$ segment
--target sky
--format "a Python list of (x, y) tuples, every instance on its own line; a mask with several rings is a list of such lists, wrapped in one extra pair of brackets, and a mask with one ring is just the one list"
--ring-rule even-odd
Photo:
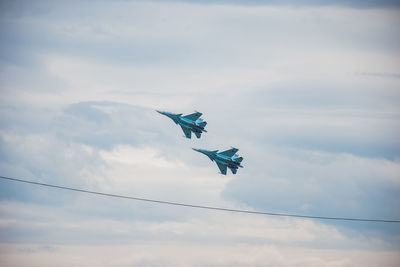
[[(101, 192), (192, 204), (270, 212), (323, 216), (400, 220), (400, 5), (398, 1), (203, 1), (0, 1), (0, 175)], [(400, 224), (329, 221), (230, 213), (153, 204), (98, 196), (0, 180), (0, 266), (333, 266), (400, 266)], [(187, 114), (199, 110), (208, 124), (201, 139), (185, 139), (180, 128), (167, 118), (157, 113), (155, 109)], [(236, 146), (245, 166), (235, 174), (221, 175), (215, 163), (190, 148), (225, 150)]]

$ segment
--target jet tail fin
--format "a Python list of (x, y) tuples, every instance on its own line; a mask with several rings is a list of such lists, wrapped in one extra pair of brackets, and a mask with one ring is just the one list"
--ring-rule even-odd
[(204, 128), (207, 124), (207, 122), (203, 121), (198, 124), (199, 126)]
[(198, 139), (199, 138), (201, 137), (201, 133), (195, 132), (194, 133)]
[(243, 159), (243, 157), (238, 157), (240, 158), (236, 158), (235, 161), (241, 163)]

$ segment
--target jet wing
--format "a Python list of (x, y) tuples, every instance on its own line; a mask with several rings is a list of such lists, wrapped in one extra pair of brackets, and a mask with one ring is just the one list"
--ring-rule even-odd
[(191, 139), (191, 130), (185, 127), (181, 126), (182, 129), (184, 133), (187, 138)]
[(222, 174), (226, 175), (227, 170), (227, 166), (219, 163), (217, 161), (217, 164)]
[(231, 157), (239, 150), (235, 148), (233, 148), (219, 153), (217, 154), (221, 154), (226, 156)]
[(193, 121), (195, 121), (202, 116), (202, 113), (198, 112), (195, 112), (195, 113), (184, 116), (182, 117)]
[(231, 172), (234, 174), (236, 174), (237, 170), (238, 169), (232, 168), (230, 168)]

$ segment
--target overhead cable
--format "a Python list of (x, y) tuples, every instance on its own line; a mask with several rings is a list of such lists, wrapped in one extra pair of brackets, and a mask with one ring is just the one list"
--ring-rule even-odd
[(91, 194), (117, 198), (148, 202), (159, 204), (171, 205), (192, 208), (213, 210), (230, 212), (241, 213), (264, 215), (272, 216), (289, 217), (312, 219), (326, 220), (347, 221), (369, 222), (390, 223), (400, 223), (400, 220), (388, 219), (373, 219), (361, 218), (339, 217), (318, 216), (297, 214), (283, 213), (278, 213), (259, 211), (248, 210), (227, 208), (220, 207), (199, 205), (168, 201), (136, 197), (107, 193), (76, 188), (69, 187), (50, 184), (9, 177), (4, 176), (0, 176), (1, 179), (24, 183), (54, 188), (78, 192)]

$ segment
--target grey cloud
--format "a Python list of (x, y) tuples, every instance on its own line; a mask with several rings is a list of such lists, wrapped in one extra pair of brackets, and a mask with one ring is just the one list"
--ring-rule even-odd
[[(89, 175), (98, 175), (101, 177), (102, 170), (108, 167), (98, 156), (87, 151), (79, 145), (68, 143), (58, 140), (54, 136), (42, 134), (12, 135), (8, 132), (5, 138), (2, 134), (1, 141), (2, 143), (0, 168), (2, 175), (7, 176), (56, 184), (60, 184), (74, 186), (86, 186), (87, 184), (84, 178)], [(1, 199), (12, 199), (27, 202), (39, 203), (49, 205), (60, 205), (74, 198), (72, 194), (63, 191), (59, 192), (42, 188), (38, 188), (12, 183), (3, 183), (1, 190)]]
[[(37, 109), (26, 107), (3, 107), (0, 117), (0, 122), (2, 126), (2, 134), (0, 138), (0, 168), (3, 175), (36, 180), (73, 187), (82, 186), (86, 188), (90, 185), (95, 187), (105, 179), (105, 174), (110, 167), (99, 154), (99, 150), (110, 150), (119, 145), (128, 145), (134, 147), (156, 147), (165, 158), (173, 160), (180, 159), (182, 155), (180, 130), (153, 110), (130, 105), (110, 102), (81, 102), (67, 106), (64, 110)], [(74, 198), (72, 194), (65, 192), (58, 193), (52, 190), (46, 195), (46, 189), (37, 188), (33, 190), (29, 187), (21, 186), (11, 183), (4, 183), (0, 190), (2, 199), (12, 199), (42, 203), (52, 203), (58, 205)], [(185, 187), (176, 186), (161, 189), (167, 195), (184, 190)], [(92, 184), (87, 184), (88, 179), (96, 182)], [(162, 213), (166, 219), (167, 214)], [(92, 180), (94, 175), (96, 179)]]
[[(159, 140), (161, 132), (168, 134), (170, 133), (163, 128), (158, 127), (154, 124), (158, 118), (157, 113), (153, 110), (130, 105), (108, 102), (79, 102), (68, 106), (60, 112), (59, 110), (23, 107), (10, 105), (2, 107), (2, 114), (0, 117), (1, 124), (4, 130), (23, 135), (35, 134), (49, 136), (55, 138), (59, 138), (64, 142), (79, 142), (107, 148), (117, 144), (142, 144)], [(108, 108), (109, 112), (101, 110)]]
[[(65, 109), (65, 114), (58, 117), (54, 118), (54, 126), (57, 130), (59, 136), (63, 139), (68, 139), (87, 144), (97, 147), (109, 149), (113, 146), (119, 144), (128, 144), (141, 146), (154, 142), (158, 143), (165, 138), (160, 138), (161, 133), (166, 133), (165, 129), (160, 128), (155, 125), (157, 114), (154, 110), (139, 107), (131, 105), (108, 102), (80, 102), (82, 103), (73, 104)], [(108, 113), (100, 109), (109, 109)], [(80, 129), (78, 132), (74, 129)]]
[[(260, 151), (256, 155), (252, 154), (247, 155), (246, 168), (242, 173), (240, 179), (236, 177), (230, 182), (222, 194), (227, 198), (253, 207), (258, 210), (276, 212), (325, 216), (372, 218), (400, 218), (400, 214), (395, 203), (399, 201), (400, 187), (397, 182), (399, 165), (398, 161), (393, 162), (389, 160), (361, 158), (343, 154), (328, 154), (319, 152), (291, 151), (284, 152), (283, 148), (269, 147), (263, 148), (252, 148)], [(347, 225), (345, 227), (378, 228), (391, 233), (399, 234), (397, 225), (363, 224), (343, 224), (332, 222), (336, 225)]]
[[(41, 55), (55, 53), (53, 54), (61, 53), (71, 56), (82, 56), (89, 59), (97, 61), (106, 61), (117, 64), (145, 64), (149, 62), (158, 63), (173, 60), (184, 48), (178, 45), (154, 44), (139, 41), (133, 42), (129, 40), (123, 40), (116, 38), (118, 40), (106, 41), (85, 40), (70, 38), (61, 32), (57, 32), (48, 25), (45, 20), (41, 22), (19, 22), (21, 23), (9, 22), (1, 23), (2, 42), (2, 46), (0, 50), (0, 56), (4, 62), (21, 66), (31, 66), (40, 67), (42, 63)], [(169, 56), (171, 52), (176, 56)]]
[(389, 78), (400, 79), (400, 74), (396, 73), (392, 73), (376, 72), (357, 72), (356, 75), (365, 76), (379, 77), (384, 78)]
[[(356, 23), (346, 18), (335, 18), (313, 13), (311, 17), (307, 14), (287, 20), (281, 20), (279, 16), (260, 13), (255, 10), (242, 13), (230, 10), (225, 15), (223, 7), (218, 6), (212, 13), (205, 8), (196, 10), (197, 5), (188, 11), (193, 20), (189, 24), (185, 19), (188, 15), (181, 9), (173, 5), (164, 5), (158, 9), (156, 3), (143, 6), (150, 15), (144, 19), (135, 5), (140, 2), (120, 2), (121, 7), (126, 7), (122, 16), (106, 2), (99, 2), (99, 6), (89, 1), (77, 4), (60, 2), (52, 3), (45, 2), (33, 4), (23, 3), (27, 5), (27, 10), (44, 8), (51, 11), (25, 13), (16, 8), (18, 14), (9, 15), (12, 19), (3, 18), (1, 23), (2, 39), (1, 53), (3, 60), (17, 64), (40, 64), (40, 56), (44, 54), (61, 54), (78, 57), (97, 62), (125, 65), (137, 65), (143, 67), (156, 66), (200, 66), (204, 67), (217, 66), (263, 66), (280, 59), (277, 54), (293, 53), (293, 41), (297, 51), (310, 55), (324, 47), (325, 52), (340, 51), (345, 48), (357, 51), (374, 50), (397, 53), (400, 41), (397, 28), (391, 25), (396, 24), (395, 16), (381, 16), (383, 25), (367, 25), (364, 29), (359, 25), (366, 22), (363, 15), (357, 14)], [(96, 19), (97, 11), (104, 15), (101, 20)], [(293, 11), (285, 11), (282, 16), (290, 16)], [(125, 10), (130, 10), (136, 15), (126, 14)], [(343, 61), (348, 59), (343, 55)]]
[(395, 0), (386, 0), (382, 1), (376, 0), (369, 0), (365, 1), (359, 0), (342, 1), (328, 0), (329, 1), (313, 0), (300, 1), (290, 0), (226, 0), (218, 0), (214, 1), (210, 0), (203, 1), (195, 0), (155, 0), (158, 2), (180, 2), (196, 4), (225, 4), (259, 6), (267, 5), (276, 6), (285, 6), (285, 5), (297, 7), (310, 7), (315, 6), (319, 7), (324, 6), (341, 6), (355, 8), (400, 8), (400, 3)]
[[(203, 106), (208, 117), (209, 129), (208, 140), (212, 141), (213, 145), (239, 145), (243, 143), (250, 143), (286, 147), (286, 148), (295, 147), (300, 149), (352, 154), (364, 157), (382, 157), (393, 160), (400, 156), (400, 144), (397, 137), (399, 130), (398, 124), (399, 118), (395, 111), (399, 97), (396, 90), (379, 88), (370, 89), (344, 88), (340, 85), (334, 86), (327, 86), (317, 83), (312, 85), (297, 84), (289, 85), (275, 85), (262, 90), (250, 90), (238, 93), (233, 92), (222, 97), (214, 95), (205, 103), (201, 103), (203, 98), (200, 94), (197, 103)], [(226, 103), (238, 103), (235, 105), (230, 105)], [(231, 126), (226, 128), (226, 123)], [(213, 135), (216, 131), (219, 135)]]
[(106, 123), (111, 121), (111, 118), (104, 112), (103, 112), (95, 107), (94, 107), (88, 103), (80, 102), (82, 103), (72, 104), (67, 108), (65, 109), (65, 113), (73, 116), (80, 117), (84, 119), (89, 123), (93, 122), (103, 124), (101, 123)]
[[(243, 203), (262, 210), (274, 210), (301, 213), (304, 206), (308, 211), (320, 214), (326, 212), (325, 206), (334, 206), (331, 212), (345, 216), (357, 215), (367, 217), (378, 214), (388, 216), (394, 212), (392, 203), (396, 202), (396, 193), (386, 194), (393, 185), (381, 186), (379, 182), (368, 185), (361, 181), (361, 173), (351, 172), (344, 174), (341, 170), (338, 175), (344, 175), (338, 180), (333, 169), (329, 171), (329, 179), (323, 178), (327, 167), (311, 163), (314, 157), (303, 153), (298, 154), (299, 160), (290, 159), (295, 153), (289, 150), (280, 160), (271, 155), (271, 149), (277, 153), (285, 152), (284, 148), (277, 149), (278, 146), (289, 148), (301, 145), (303, 149), (335, 152), (339, 152), (335, 146), (341, 145), (346, 152), (354, 152), (354, 148), (345, 147), (347, 143), (339, 143), (350, 138), (340, 136), (339, 132), (349, 132), (339, 127), (334, 130), (329, 138), (319, 131), (335, 122), (338, 118), (327, 120), (327, 125), (318, 130), (315, 136), (325, 136), (327, 147), (321, 139), (313, 140), (308, 131), (302, 133), (302, 128), (292, 129), (290, 120), (287, 128), (280, 126), (273, 131), (268, 123), (263, 123), (249, 133), (251, 126), (235, 129), (234, 133), (223, 125), (231, 120), (233, 115), (230, 111), (223, 116), (218, 116), (218, 110), (210, 110), (206, 113), (210, 124), (206, 139), (202, 140), (204, 146), (222, 149), (226, 146), (235, 145), (239, 147), (245, 158), (245, 168), (240, 174), (242, 179), (235, 179), (227, 186), (224, 196), (239, 203)], [(96, 155), (91, 156), (83, 154), (75, 147), (69, 147), (68, 142), (79, 143), (103, 149), (109, 149), (119, 144), (127, 144), (135, 146), (151, 145), (156, 146), (167, 155), (178, 158), (182, 148), (180, 132), (171, 122), (158, 115), (155, 111), (124, 104), (109, 102), (91, 102), (74, 103), (65, 108), (62, 114), (56, 113), (52, 115), (47, 112), (34, 117), (24, 116), (24, 114), (35, 113), (28, 109), (7, 125), (6, 132), (13, 132), (26, 135), (36, 127), (36, 137), (17, 146), (18, 141), (2, 145), (2, 161), (17, 168), (23, 167), (31, 175), (41, 178), (58, 177), (57, 181), (69, 180), (75, 184), (82, 184), (78, 180), (82, 175), (69, 171), (106, 166)], [(193, 166), (216, 167), (197, 157), (187, 149), (188, 157), (184, 160)], [(266, 120), (264, 111), (248, 115), (247, 124), (256, 126), (258, 121)], [(357, 206), (354, 210), (348, 209), (346, 214), (342, 213), (347, 201), (370, 204), (361, 207)], [(379, 202), (369, 201), (369, 195), (388, 203), (382, 214), (377, 213), (379, 209)], [(77, 158), (72, 161), (64, 157), (65, 153), (64, 148), (74, 152), (75, 156), (82, 154), (83, 158)], [(30, 142), (44, 140), (40, 135), (44, 135), (48, 141), (34, 147)], [(8, 197), (17, 191), (17, 187), (7, 186), (11, 193), (3, 195)], [(289, 193), (290, 197), (275, 201), (283, 193)], [(287, 122), (287, 118), (278, 113), (277, 121), (282, 120)], [(360, 198), (353, 192), (368, 192)], [(345, 164), (337, 168), (350, 171), (349, 167)], [(362, 185), (354, 187), (349, 187), (355, 180)], [(251, 136), (250, 140), (234, 137), (238, 136)], [(31, 147), (29, 153), (23, 153), (25, 147)], [(343, 204), (339, 205), (335, 199), (343, 199)], [(25, 171), (11, 174), (26, 175)], [(336, 194), (327, 189), (337, 188)], [(43, 154), (38, 158), (32, 155), (36, 153)], [(81, 162), (82, 166), (77, 168), (76, 162)], [(244, 115), (251, 111), (242, 110)], [(240, 119), (237, 123), (244, 125)], [(52, 194), (45, 199), (53, 198)], [(366, 147), (373, 149), (370, 144)], [(337, 136), (337, 143), (333, 142)], [(60, 171), (64, 174), (60, 177)]]
[[(13, 16), (9, 19), (5, 16), (0, 19), (0, 29), (2, 45), (0, 49), (0, 56), (4, 62), (21, 66), (33, 66), (38, 67), (42, 66), (41, 56), (44, 54), (65, 54), (71, 56), (79, 56), (94, 60), (106, 61), (118, 64), (145, 64), (149, 62), (157, 63), (176, 60), (181, 51), (186, 50), (178, 44), (156, 43), (150, 43), (145, 40), (132, 40), (126, 39), (116, 36), (108, 36), (107, 40), (84, 39), (74, 35), (85, 23), (88, 33), (96, 34), (96, 28), (103, 27), (101, 23), (97, 21), (88, 22), (84, 20), (80, 23), (76, 23), (75, 29), (62, 28), (71, 19), (64, 14), (53, 16), (52, 13), (38, 14), (34, 13), (28, 15), (33, 20), (26, 20), (24, 16), (17, 19)], [(57, 14), (60, 8), (58, 5), (50, 9)], [(71, 5), (71, 9), (79, 10), (78, 6)], [(90, 11), (90, 6), (83, 5)], [(70, 16), (77, 16), (74, 12)], [(77, 17), (77, 20), (82, 20), (82, 18)], [(108, 35), (106, 33), (100, 35)]]
[[(297, 7), (328, 6), (339, 6), (357, 8), (398, 8), (400, 5), (398, 1), (394, 0), (364, 0), (366, 1), (358, 0), (351, 0), (347, 1), (341, 0), (338, 1), (332, 0), (323, 1), (319, 0), (307, 0), (303, 1), (287, 0), (203, 0), (153, 0), (153, 2), (166, 3), (172, 3), (176, 2), (178, 3), (197, 4), (195, 5), (204, 4), (219, 4), (253, 6), (261, 6), (265, 5), (278, 6), (285, 6), (285, 5)], [(38, 4), (30, 2), (32, 1), (20, 0), (18, 1), (2, 1), (2, 7), (5, 9), (21, 9), (27, 12), (31, 12), (32, 8)], [(43, 0), (41, 1), (34, 1), (40, 3), (43, 7), (35, 12), (39, 14), (50, 12), (51, 10), (50, 5), (58, 5), (60, 1), (53, 1)], [(87, 1), (87, 2), (100, 4), (108, 1), (100, 0), (95, 1)], [(76, 1), (69, 1), (75, 4), (83, 2), (75, 0)], [(116, 2), (126, 2), (122, 0)]]

